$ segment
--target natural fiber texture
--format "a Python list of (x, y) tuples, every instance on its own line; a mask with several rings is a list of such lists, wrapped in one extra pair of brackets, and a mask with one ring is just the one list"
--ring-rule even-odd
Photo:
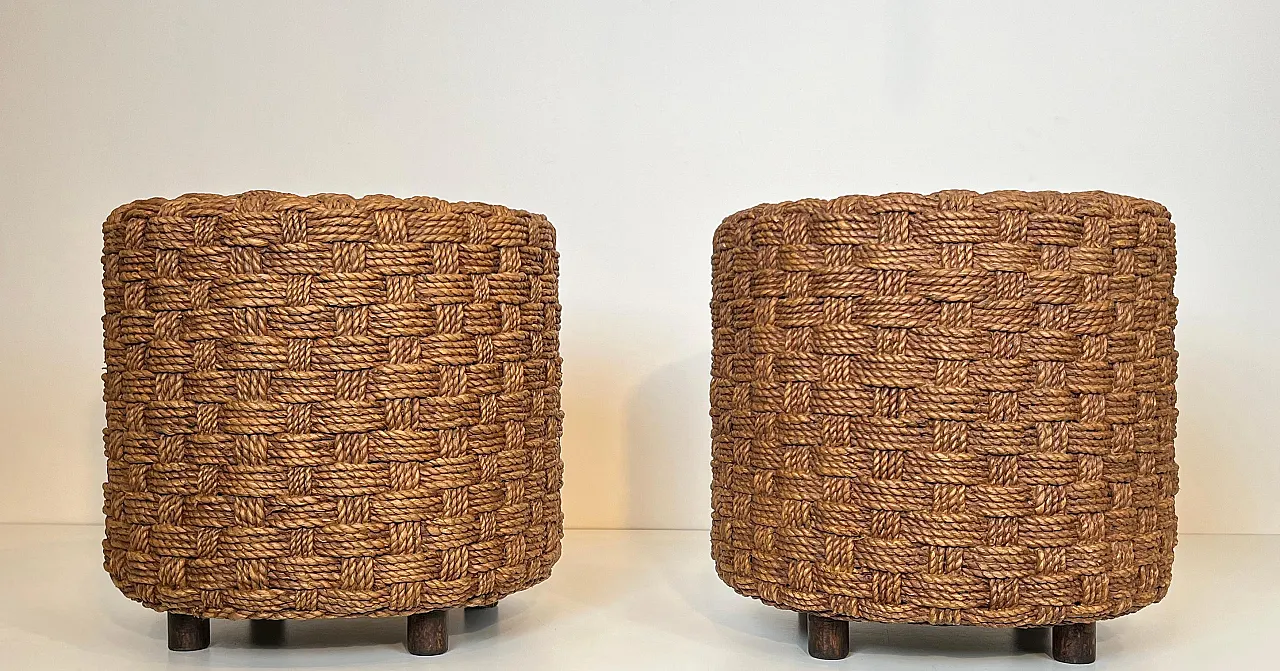
[(544, 217), (504, 207), (421, 198), (311, 196), (252, 191), (238, 196), (193, 195), (136, 202), (116, 209), (104, 225), (106, 458), (104, 565), (125, 595), (158, 610), (221, 618), (298, 618), (399, 615), (455, 606), (488, 604), (545, 579), (560, 554), (561, 512), (559, 308), (554, 230)]
[(844, 619), (1005, 627), (1087, 622), (1122, 615), (1161, 599), (1169, 586), (1176, 534), (1175, 491), (1174, 231), (1165, 207), (1149, 201), (1103, 193), (944, 192), (929, 195), (891, 194), (762, 205), (728, 217), (716, 232), (713, 259), (713, 557), (721, 578), (737, 591), (779, 607)]

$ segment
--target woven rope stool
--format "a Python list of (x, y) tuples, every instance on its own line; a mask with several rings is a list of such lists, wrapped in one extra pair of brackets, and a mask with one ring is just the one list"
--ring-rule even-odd
[(1154, 202), (1104, 193), (946, 191), (930, 195), (892, 194), (760, 205), (731, 216), (716, 231), (713, 256), (713, 487), (712, 553), (719, 576), (738, 593), (807, 615), (810, 654), (838, 659), (848, 654), (848, 620), (1017, 628), (1052, 628), (1052, 656), (1074, 664), (1094, 661), (1094, 622), (1136, 611), (1163, 598), (1169, 586), (1176, 534), (1174, 295), (1174, 233), (1167, 209)]
[(192, 651), (209, 645), (209, 618), (250, 619), (256, 642), (278, 642), (284, 619), (408, 616), (408, 649), (415, 654), (441, 654), (447, 649), (445, 608), (486, 606), (546, 579), (560, 554), (561, 512), (559, 308), (554, 230), (544, 217), (503, 207), (432, 199), (250, 192), (236, 196), (193, 195), (133, 202), (115, 210), (104, 224), (106, 456), (104, 566), (125, 596), (168, 614), (169, 648)]

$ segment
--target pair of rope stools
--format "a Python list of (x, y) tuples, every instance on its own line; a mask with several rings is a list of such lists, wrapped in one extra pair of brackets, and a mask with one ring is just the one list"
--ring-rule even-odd
[[(848, 653), (848, 620), (1052, 630), (1052, 654), (1063, 662), (1093, 661), (1095, 621), (1128, 614), (1165, 596), (1176, 540), (1174, 238), (1168, 211), (1154, 202), (1104, 193), (948, 192), (765, 204), (731, 216), (716, 230), (712, 260), (712, 554), (719, 576), (737, 592), (803, 614), (812, 656), (839, 659)], [(543, 216), (497, 206), (435, 200), (251, 192), (139, 201), (116, 209), (104, 225), (106, 459), (104, 564), (122, 593), (168, 615), (170, 649), (197, 650), (209, 645), (209, 618), (249, 619), (256, 642), (278, 642), (289, 619), (408, 616), (408, 650), (419, 655), (447, 650), (446, 609), (487, 607), (550, 576), (562, 538), (558, 270), (554, 230)]]

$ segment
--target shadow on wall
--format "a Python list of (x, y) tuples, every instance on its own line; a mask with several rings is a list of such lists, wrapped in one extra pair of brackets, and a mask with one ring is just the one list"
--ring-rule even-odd
[(1280, 367), (1268, 352), (1271, 348), (1265, 335), (1218, 328), (1206, 320), (1184, 319), (1177, 327), (1176, 344), (1179, 353), (1177, 386), (1179, 415), (1175, 448), (1181, 488), (1176, 503), (1180, 533), (1280, 533), (1273, 511), (1280, 509), (1280, 497), (1273, 485), (1280, 474), (1280, 451), (1273, 449), (1257, 450), (1258, 446), (1274, 447), (1275, 441), (1270, 419), (1274, 414), (1275, 399), (1279, 396)]
[(625, 447), (627, 483), (626, 527), (645, 529), (708, 529), (710, 524), (710, 424), (709, 409), (710, 355), (708, 351), (666, 364), (644, 378), (634, 389), (627, 399)]
[(565, 415), (561, 448), (564, 465), (563, 502), (566, 528), (620, 528), (625, 514), (622, 490), (625, 486), (622, 429), (623, 400), (629, 387), (627, 371), (617, 364), (617, 356), (608, 356), (608, 352), (579, 354), (565, 357), (564, 366), (563, 408)]

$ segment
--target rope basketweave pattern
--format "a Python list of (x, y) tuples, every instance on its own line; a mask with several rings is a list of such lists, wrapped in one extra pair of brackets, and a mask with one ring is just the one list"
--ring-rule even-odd
[(547, 578), (560, 553), (561, 510), (559, 314), (555, 233), (545, 217), (503, 207), (432, 199), (250, 192), (237, 196), (194, 195), (134, 202), (116, 209), (104, 224), (106, 456), (104, 566), (125, 595), (155, 609), (204, 617), (299, 619), (345, 616), (392, 616), (467, 605), (485, 605)]
[(720, 577), (737, 591), (778, 607), (849, 620), (1004, 627), (1080, 623), (1124, 615), (1163, 598), (1169, 585), (1176, 536), (1175, 393), (1174, 229), (1165, 208), (1154, 202), (1104, 193), (946, 191), (928, 195), (902, 193), (761, 205), (730, 216), (716, 231), (713, 256), (713, 503), (712, 554)]

